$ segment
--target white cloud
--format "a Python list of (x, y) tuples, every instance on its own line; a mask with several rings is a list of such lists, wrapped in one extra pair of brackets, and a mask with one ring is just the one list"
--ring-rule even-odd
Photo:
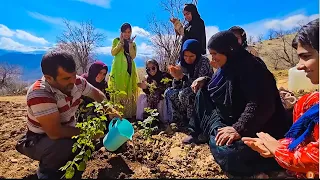
[[(152, 46), (151, 46), (144, 42), (140, 43), (142, 44), (137, 45), (137, 56), (140, 57), (149, 57), (153, 56), (153, 50)], [(111, 51), (112, 47), (110, 46), (103, 46), (105, 47), (100, 47), (96, 48), (95, 52), (99, 54), (102, 54), (111, 55)]]
[(136, 55), (144, 57), (149, 57), (153, 56), (154, 52), (153, 51), (153, 47), (143, 42), (142, 44), (141, 42), (141, 44), (137, 46), (137, 50), (138, 54)]
[(150, 36), (150, 33), (144, 29), (137, 26), (133, 26), (132, 29), (132, 36), (135, 36), (136, 35), (140, 37), (146, 37)]
[(15, 33), (15, 32), (11, 30), (6, 26), (2, 24), (0, 24), (0, 36), (12, 37)]
[(276, 19), (268, 21), (264, 23), (264, 26), (269, 29), (278, 29), (289, 30), (293, 28), (298, 27), (301, 25), (303, 25), (317, 18), (319, 15), (317, 14), (309, 16), (306, 16), (302, 14), (298, 14), (296, 15), (290, 16), (286, 18), (282, 19)]
[(111, 0), (77, 0), (83, 2), (93, 5), (94, 5), (105, 8), (110, 8), (110, 4)]
[(49, 42), (43, 38), (41, 37), (37, 37), (25, 31), (21, 30), (16, 30), (16, 34), (15, 36), (20, 39), (25, 40), (32, 42), (38, 43), (41, 44), (48, 44)]
[(35, 51), (46, 50), (50, 48), (48, 47), (36, 47), (26, 46), (7, 37), (1, 37), (0, 40), (0, 49), (10, 50), (22, 52), (30, 52)]
[(208, 26), (204, 29), (206, 29), (206, 41), (208, 42), (211, 37), (218, 32), (219, 32), (219, 28), (216, 26)]
[[(65, 24), (64, 21), (68, 19), (66, 19), (61, 17), (54, 17), (46, 15), (36, 12), (28, 12), (28, 15), (33, 18), (36, 19), (40, 20), (44, 22), (51, 24), (56, 26), (53, 26), (61, 29), (65, 28)], [(114, 37), (118, 35), (120, 33), (116, 33), (105, 30), (104, 29), (96, 28), (97, 32), (99, 32), (107, 36), (108, 37)], [(76, 21), (67, 20), (73, 26), (75, 26), (80, 27), (80, 23)]]
[(15, 30), (15, 31), (10, 29), (6, 26), (2, 24), (0, 24), (0, 36), (11, 37), (15, 37), (19, 39), (40, 44), (48, 44), (49, 42), (43, 38), (42, 37), (38, 37), (33, 35), (32, 34), (22, 30)]
[(247, 37), (252, 36), (256, 38), (260, 35), (266, 35), (268, 31), (268, 30), (272, 29), (279, 30), (279, 29), (286, 30), (290, 30), (294, 28), (299, 27), (319, 17), (319, 14), (315, 14), (313, 15), (307, 16), (303, 14), (294, 14), (296, 15), (287, 16), (282, 18), (276, 19), (265, 19), (255, 22), (249, 24), (239, 25), (240, 27), (244, 28), (247, 33)]
[[(37, 19), (51, 24), (58, 25), (61, 27), (64, 27), (64, 20), (66, 19), (59, 17), (55, 17), (49, 16), (36, 12), (27, 12), (29, 16), (35, 19)], [(73, 25), (77, 25), (77, 26), (81, 24), (75, 21), (68, 21)]]
[(96, 48), (95, 52), (99, 54), (106, 54), (111, 55), (111, 51), (112, 47), (110, 46), (106, 46), (104, 47), (100, 47)]

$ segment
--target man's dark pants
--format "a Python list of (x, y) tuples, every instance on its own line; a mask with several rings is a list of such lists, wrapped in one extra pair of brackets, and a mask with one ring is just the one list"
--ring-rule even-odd
[[(59, 168), (65, 165), (68, 161), (73, 159), (76, 154), (72, 153), (72, 147), (75, 141), (75, 140), (69, 138), (53, 140), (49, 138), (46, 134), (38, 134), (28, 131), (25, 136), (22, 137), (18, 142), (16, 146), (16, 150), (22, 154), (23, 154), (34, 160), (40, 161), (39, 166), (37, 173), (39, 179), (46, 179), (50, 178), (59, 179), (63, 176), (64, 172), (60, 171)], [(74, 178), (80, 179), (82, 174), (82, 173), (76, 172)]]

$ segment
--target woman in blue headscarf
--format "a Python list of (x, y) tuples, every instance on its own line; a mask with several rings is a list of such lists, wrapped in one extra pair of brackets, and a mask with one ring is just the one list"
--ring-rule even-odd
[(193, 131), (190, 136), (182, 141), (185, 143), (204, 143), (209, 142), (209, 146), (215, 160), (223, 170), (233, 175), (246, 176), (265, 171), (280, 169), (275, 160), (262, 158), (259, 154), (248, 147), (241, 141), (241, 137), (250, 135), (251, 136), (262, 130), (270, 132), (274, 137), (280, 137), (290, 128), (290, 121), (286, 122), (286, 114), (279, 95), (275, 80), (271, 72), (255, 59), (256, 57), (249, 53), (239, 44), (235, 35), (230, 31), (222, 31), (212, 36), (208, 43), (208, 47), (209, 51), (212, 56), (212, 61), (219, 67), (212, 78), (200, 78), (195, 81), (192, 86), (193, 90), (197, 93), (195, 103), (195, 112), (194, 117), (189, 124)]
[(210, 76), (213, 74), (213, 70), (210, 66), (209, 59), (201, 55), (201, 47), (198, 41), (194, 39), (189, 39), (184, 42), (180, 56), (179, 64), (175, 66), (171, 66), (168, 68), (170, 73), (174, 78), (173, 83), (173, 87), (166, 90), (165, 97), (167, 104), (169, 122), (175, 122), (183, 120), (189, 120), (192, 116), (193, 111), (194, 107), (194, 101), (195, 95), (190, 87), (194, 80), (200, 77), (205, 76)]

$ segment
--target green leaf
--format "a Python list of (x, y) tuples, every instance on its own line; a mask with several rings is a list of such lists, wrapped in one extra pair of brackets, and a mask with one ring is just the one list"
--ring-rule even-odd
[(84, 171), (86, 167), (86, 163), (83, 161), (81, 162), (80, 163), (78, 167), (78, 171)]
[(107, 117), (103, 115), (104, 116), (100, 116), (100, 119), (103, 120), (107, 120)]
[(83, 159), (83, 155), (79, 155), (79, 153), (74, 159), (74, 161), (78, 161)]
[(74, 167), (70, 166), (66, 171), (65, 175), (66, 179), (70, 179), (73, 178), (74, 174), (75, 174), (75, 170)]
[(86, 151), (82, 151), (77, 155), (83, 155), (85, 152)]
[(95, 105), (93, 103), (90, 103), (85, 107), (90, 108), (88, 107), (93, 107)]
[(87, 162), (89, 159), (86, 155), (83, 159), (84, 162)]
[(78, 143), (74, 144), (72, 149), (72, 153), (75, 153), (77, 149), (77, 144)]
[(91, 150), (87, 150), (86, 153), (87, 156), (90, 157), (91, 157)]
[(60, 168), (59, 170), (64, 171), (71, 165), (72, 161), (68, 161), (66, 165)]

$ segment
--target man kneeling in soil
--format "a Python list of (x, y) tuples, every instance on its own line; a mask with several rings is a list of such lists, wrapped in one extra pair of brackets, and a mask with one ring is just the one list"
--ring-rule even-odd
[[(72, 56), (65, 52), (49, 52), (43, 56), (41, 64), (42, 71), (44, 76), (41, 80), (37, 80), (29, 89), (27, 93), (27, 124), (28, 130), (25, 136), (20, 139), (16, 146), (17, 151), (35, 160), (40, 161), (39, 167), (37, 171), (37, 175), (39, 179), (45, 179), (49, 178), (58, 179), (62, 177), (63, 173), (58, 169), (65, 165), (68, 161), (73, 159), (75, 155), (72, 152), (72, 147), (75, 141), (72, 137), (80, 133), (80, 129), (75, 127), (76, 122), (75, 115), (79, 105), (81, 96), (87, 96), (98, 102), (102, 101), (106, 98), (104, 94), (89, 83), (83, 78), (76, 75), (76, 65)], [(81, 173), (77, 172), (74, 178), (81, 178)], [(114, 117), (119, 116), (117, 113), (112, 115)]]

